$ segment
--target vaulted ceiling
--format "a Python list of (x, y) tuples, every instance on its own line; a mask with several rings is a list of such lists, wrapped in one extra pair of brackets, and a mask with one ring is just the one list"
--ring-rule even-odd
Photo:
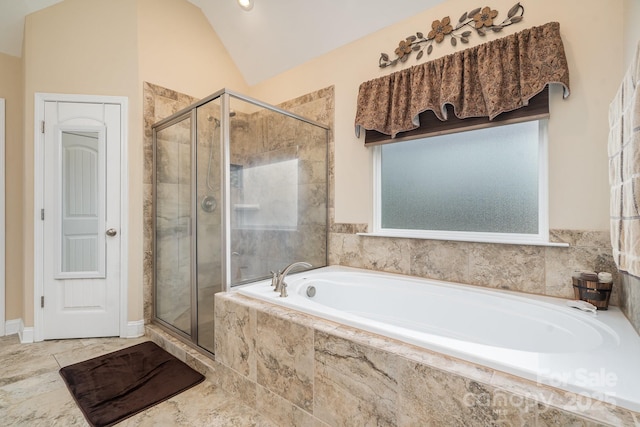
[[(241, 9), (235, 0), (188, 0), (202, 10), (250, 86), (330, 51), (441, 3), (446, 0), (256, 0), (253, 9), (247, 13)], [(24, 21), (26, 15), (64, 0), (0, 0), (0, 52), (15, 56), (21, 56)]]

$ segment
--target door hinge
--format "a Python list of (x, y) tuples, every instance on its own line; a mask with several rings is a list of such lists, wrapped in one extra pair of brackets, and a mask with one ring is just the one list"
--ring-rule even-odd
[(44, 135), (45, 131), (45, 121), (43, 121), (45, 120), (41, 121), (41, 133), (43, 133)]
[(41, 220), (44, 220), (45, 218), (45, 213), (44, 209), (41, 209)]
[(41, 308), (44, 308), (44, 298), (46, 297), (42, 296), (41, 297), (40, 301), (41, 303)]

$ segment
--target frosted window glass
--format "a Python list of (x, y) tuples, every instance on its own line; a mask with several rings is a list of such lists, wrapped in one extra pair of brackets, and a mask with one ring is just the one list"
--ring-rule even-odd
[(385, 145), (381, 147), (381, 225), (383, 229), (402, 229), (479, 232), (536, 234), (538, 230), (538, 163), (539, 121), (521, 123)]

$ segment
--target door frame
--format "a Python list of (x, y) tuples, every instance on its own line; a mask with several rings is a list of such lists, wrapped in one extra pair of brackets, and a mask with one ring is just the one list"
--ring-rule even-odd
[(34, 209), (33, 216), (34, 228), (34, 320), (33, 341), (44, 341), (44, 310), (41, 306), (41, 297), (44, 293), (44, 271), (43, 267), (44, 255), (44, 223), (41, 219), (41, 211), (44, 199), (44, 134), (42, 130), (42, 123), (44, 119), (45, 102), (103, 103), (120, 105), (121, 134), (120, 139), (121, 182), (120, 195), (121, 200), (120, 227), (121, 246), (120, 251), (120, 281), (119, 320), (120, 337), (126, 338), (128, 329), (128, 245), (129, 241), (128, 214), (129, 187), (128, 170), (128, 98), (117, 96), (81, 95), (46, 93), (35, 93), (34, 136)]
[(5, 148), (6, 116), (5, 99), (0, 98), (0, 272), (3, 274), (0, 274), (0, 336), (4, 336), (6, 332), (5, 323), (6, 325), (6, 310), (5, 287), (6, 276), (5, 245), (6, 238), (5, 211), (6, 206), (5, 203)]

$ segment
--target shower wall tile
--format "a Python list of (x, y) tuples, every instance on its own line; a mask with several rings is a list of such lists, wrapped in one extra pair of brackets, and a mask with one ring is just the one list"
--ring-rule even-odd
[[(158, 183), (156, 187), (158, 207), (156, 207), (157, 223), (158, 227), (169, 229), (177, 229), (177, 227), (188, 227), (188, 221), (191, 215), (191, 211), (190, 207), (191, 197), (190, 186), (186, 184), (172, 184)], [(190, 232), (187, 228), (185, 232)]]
[(265, 144), (269, 151), (276, 150), (291, 146), (297, 145), (298, 137), (297, 126), (291, 126), (297, 123), (297, 120), (279, 113), (267, 112), (265, 114), (266, 125), (265, 130)]
[(307, 411), (313, 411), (313, 377), (314, 367), (313, 360), (314, 348), (313, 329), (298, 324), (263, 312), (257, 311), (257, 330), (255, 347), (257, 367), (257, 383), (272, 392), (292, 402), (299, 407)]
[(331, 123), (333, 116), (332, 108), (328, 108), (329, 103), (326, 96), (321, 96), (319, 99), (311, 100), (305, 102), (301, 102), (299, 106), (290, 105), (287, 109), (299, 115), (313, 120), (320, 123), (327, 124)]
[(144, 245), (143, 250), (150, 253), (153, 249), (153, 210), (154, 208), (153, 203), (152, 184), (143, 184), (143, 235)]
[[(152, 136), (147, 136), (145, 130), (145, 142), (143, 148), (143, 184), (147, 185), (151, 185), (153, 182), (153, 146), (151, 142), (146, 143), (147, 139), (152, 142)], [(151, 124), (148, 128), (150, 129)]]
[[(328, 205), (330, 208), (334, 207), (335, 191), (335, 182), (334, 178), (335, 172), (335, 142), (333, 126), (334, 124), (335, 110), (334, 87), (331, 86), (280, 104), (280, 107), (315, 121), (329, 126), (328, 139), (329, 148), (327, 157), (328, 157), (327, 173), (328, 177)], [(318, 147), (317, 143), (318, 139), (323, 140), (325, 136), (316, 132), (312, 134), (301, 135), (300, 154), (300, 158), (305, 159), (316, 159), (320, 157), (314, 155), (308, 156), (303, 152), (309, 147)], [(311, 141), (316, 141), (316, 143), (311, 143)], [(333, 215), (330, 216), (332, 222)]]
[(265, 145), (264, 130), (264, 120), (261, 118), (257, 118), (253, 115), (237, 111), (236, 116), (231, 118), (230, 125), (230, 138), (234, 143), (232, 153), (235, 158), (232, 158), (232, 163), (242, 163), (242, 159), (246, 156), (257, 153), (263, 153), (269, 150)]
[(380, 425), (389, 426), (396, 425), (396, 405), (398, 382), (396, 369), (398, 358), (389, 353), (357, 344), (339, 337), (316, 331), (315, 344), (315, 391), (314, 416), (331, 425), (339, 426), (362, 425)]
[(159, 139), (157, 141), (157, 178), (158, 182), (174, 184), (179, 183), (189, 183), (191, 180), (191, 149), (188, 145), (174, 141), (170, 141)]
[(307, 184), (326, 183), (326, 162), (322, 161), (310, 160), (299, 160), (299, 184)]
[[(521, 245), (506, 245), (415, 239), (397, 239), (356, 235), (367, 232), (367, 224), (331, 224), (329, 238), (329, 264), (386, 271), (480, 286), (511, 290), (573, 299), (571, 272), (581, 269), (613, 272), (614, 284), (610, 305), (620, 305), (629, 298), (618, 294), (624, 291), (621, 276), (617, 271), (613, 258), (607, 232), (599, 231), (564, 230), (550, 230), (551, 241), (569, 243), (570, 247), (552, 247)], [(333, 220), (333, 211), (330, 207), (330, 219)], [(627, 318), (633, 316), (627, 308)]]
[(215, 321), (215, 339), (214, 344), (216, 360), (238, 372), (252, 381), (256, 382), (256, 353), (255, 349), (256, 343), (256, 313), (253, 309), (234, 303), (222, 298), (215, 298), (215, 307), (214, 311)]
[(327, 241), (326, 228), (324, 225), (314, 224), (300, 226), (294, 236), (294, 245), (296, 248), (296, 253), (299, 254), (299, 259), (305, 260), (315, 266), (325, 265), (327, 258), (327, 249), (317, 249), (320, 248), (327, 248)]
[[(238, 111), (232, 121), (232, 162), (242, 166), (243, 187), (234, 189), (232, 196), (234, 203), (261, 204), (261, 210), (253, 212), (235, 213), (244, 215), (244, 225), (240, 223), (240, 216), (231, 223), (249, 228), (252, 223), (262, 222), (274, 228), (273, 230), (233, 230), (232, 235), (232, 250), (239, 254), (240, 275), (242, 279), (265, 277), (269, 270), (282, 269), (291, 262), (303, 259), (315, 265), (324, 265), (326, 261), (326, 229), (321, 231), (318, 226), (327, 222), (326, 194), (324, 188), (327, 184), (327, 154), (325, 150), (326, 132), (305, 127), (301, 132), (298, 120), (269, 111), (261, 110), (255, 113), (249, 114)], [(275, 217), (282, 219), (282, 211), (287, 211), (286, 206), (288, 183), (275, 181), (267, 176), (259, 181), (263, 186), (254, 181), (252, 185), (247, 181), (250, 177), (251, 168), (276, 164), (294, 159), (298, 160), (297, 180), (293, 185), (293, 191), (297, 192), (297, 217), (291, 217), (284, 223), (276, 223)], [(320, 101), (312, 108), (306, 111), (313, 115), (328, 113), (319, 111), (323, 105), (333, 105), (333, 89), (328, 89), (281, 104), (290, 111), (311, 102)], [(278, 201), (277, 210), (268, 208), (273, 200)], [(312, 242), (320, 249), (314, 252)], [(306, 116), (314, 120), (318, 118)]]
[(298, 225), (317, 224), (327, 224), (327, 213), (325, 188), (325, 184), (304, 184), (298, 186)]
[(279, 106), (282, 108), (318, 122), (330, 126), (333, 124), (335, 106), (334, 103), (334, 86), (331, 86), (306, 94), (292, 100), (283, 102)]
[(143, 271), (143, 309), (144, 323), (146, 324), (150, 323), (153, 315), (153, 303), (152, 305), (153, 297), (153, 252), (145, 250), (143, 260), (144, 264)]

